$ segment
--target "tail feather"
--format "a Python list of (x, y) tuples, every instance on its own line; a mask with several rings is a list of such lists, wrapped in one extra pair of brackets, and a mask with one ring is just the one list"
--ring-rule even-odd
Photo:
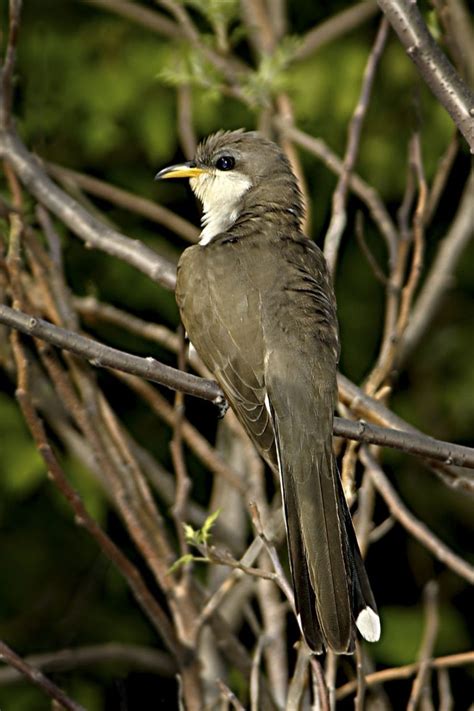
[(295, 417), (279, 417), (278, 401), (275, 410), (271, 401), (267, 403), (273, 421), (287, 528), (289, 553), (297, 611), (303, 633), (309, 646), (314, 652), (319, 653), (325, 648), (341, 654), (353, 653), (356, 626), (364, 637), (375, 642), (381, 632), (374, 599), (360, 553), (333, 454), (330, 437), (316, 441)]
[(340, 508), (344, 519), (344, 527), (346, 535), (346, 546), (347, 564), (352, 584), (352, 604), (353, 616), (357, 627), (364, 638), (371, 642), (379, 641), (380, 635), (380, 621), (375, 600), (360, 551), (350, 514), (344, 494), (341, 481), (335, 464), (336, 471), (335, 475), (337, 482), (337, 490)]
[(305, 550), (301, 534), (297, 509), (293, 487), (283, 483), (284, 490), (283, 497), (284, 501), (285, 519), (287, 530), (289, 556), (295, 599), (295, 606), (301, 631), (310, 649), (315, 653), (320, 654), (324, 649), (321, 629), (316, 612), (316, 600), (308, 569)]

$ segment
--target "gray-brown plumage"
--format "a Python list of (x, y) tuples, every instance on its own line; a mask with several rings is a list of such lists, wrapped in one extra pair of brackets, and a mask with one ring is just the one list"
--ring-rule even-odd
[(287, 159), (278, 147), (258, 134), (239, 131), (215, 134), (200, 144), (194, 161), (162, 170), (157, 178), (189, 177), (192, 189), (203, 203), (203, 227), (200, 244), (186, 249), (179, 262), (176, 295), (184, 325), (193, 345), (222, 388), (233, 410), (269, 465), (280, 476), (296, 607), (302, 631), (310, 648), (317, 653), (329, 648), (340, 654), (353, 651), (355, 625), (369, 642), (379, 639), (380, 627), (376, 607), (356, 540), (332, 450), (332, 425), (337, 393), (336, 372), (339, 350), (335, 299), (322, 251), (301, 232), (302, 205), (300, 193)]

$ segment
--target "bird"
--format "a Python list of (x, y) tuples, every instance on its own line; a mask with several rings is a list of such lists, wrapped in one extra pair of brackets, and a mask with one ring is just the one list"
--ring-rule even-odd
[(301, 632), (311, 652), (319, 654), (331, 649), (336, 654), (353, 654), (357, 630), (370, 643), (380, 638), (380, 619), (355, 534), (332, 447), (333, 418), (337, 400), (336, 375), (340, 349), (335, 294), (322, 250), (302, 232), (304, 211), (302, 195), (288, 159), (277, 144), (255, 131), (236, 130), (213, 133), (199, 144), (193, 160), (163, 168), (155, 179), (186, 178), (203, 208), (199, 243), (184, 249), (177, 268), (176, 298), (182, 321), (191, 344), (219, 384), (229, 404), (260, 453), (280, 481), (296, 613)]

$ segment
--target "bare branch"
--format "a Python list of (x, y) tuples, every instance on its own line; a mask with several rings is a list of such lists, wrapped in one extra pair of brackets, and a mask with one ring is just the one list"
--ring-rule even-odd
[(474, 567), (458, 556), (445, 544), (423, 523), (418, 520), (406, 507), (394, 489), (380, 466), (366, 448), (362, 448), (360, 456), (370, 475), (375, 486), (385, 501), (391, 513), (398, 522), (437, 558), (459, 575), (474, 585)]
[[(128, 669), (135, 669), (151, 672), (161, 676), (172, 676), (177, 670), (176, 664), (168, 654), (156, 649), (139, 645), (112, 642), (110, 643), (84, 646), (57, 650), (53, 652), (31, 655), (24, 658), (25, 662), (35, 668), (52, 672), (74, 670), (84, 667), (94, 667), (99, 664), (119, 663), (126, 665)], [(22, 673), (14, 669), (0, 669), (0, 687), (17, 682)]]
[(9, 19), (8, 36), (5, 57), (0, 78), (0, 129), (8, 129), (11, 123), (11, 113), (13, 94), (13, 78), (15, 65), (16, 51), (20, 26), (20, 17), (22, 6), (22, 0), (9, 0)]
[(162, 384), (169, 388), (183, 391), (211, 401), (218, 404), (223, 400), (223, 396), (217, 384), (180, 371), (160, 363), (152, 358), (141, 358), (101, 344), (91, 339), (53, 325), (41, 319), (30, 316), (10, 308), (4, 305), (0, 305), (0, 321), (29, 335), (46, 341), (54, 345), (86, 358), (96, 367), (109, 367), (128, 372)]
[(355, 29), (375, 15), (378, 10), (376, 0), (365, 0), (340, 12), (319, 24), (313, 29), (308, 32), (303, 38), (303, 42), (295, 54), (295, 60), (303, 60), (319, 50), (323, 46), (339, 38), (343, 35)]
[(472, 153), (474, 153), (474, 94), (462, 79), (448, 60), (431, 35), (421, 15), (415, 2), (408, 0), (378, 0), (378, 4), (389, 20), (410, 58), (416, 65), (422, 77), (436, 97), (448, 112), (469, 145)]
[(87, 4), (93, 5), (112, 12), (129, 20), (147, 29), (170, 38), (171, 39), (181, 39), (183, 35), (179, 26), (167, 17), (129, 0), (81, 0)]
[(407, 711), (416, 711), (429, 679), (430, 669), (430, 663), (438, 631), (439, 620), (438, 603), (438, 586), (434, 581), (430, 581), (425, 587), (424, 592), (425, 622), (425, 627), (418, 655), (419, 668), (412, 686), (410, 697), (407, 706)]
[(439, 245), (437, 253), (429, 274), (423, 285), (410, 318), (409, 324), (402, 340), (400, 350), (400, 358), (406, 359), (426, 333), (445, 293), (453, 283), (453, 273), (456, 267), (465, 247), (474, 236), (474, 217), (473, 213), (474, 195), (474, 172), (472, 172), (467, 182), (454, 220), (447, 234)]
[[(384, 446), (388, 446), (425, 457), (432, 458), (464, 467), (474, 468), (474, 450), (460, 445), (454, 445), (436, 440), (425, 435), (416, 434), (411, 432), (394, 430), (367, 423), (362, 420), (356, 422), (336, 417), (334, 417), (334, 435), (342, 436), (352, 440)], [(433, 456), (436, 451), (438, 456)]]
[(57, 179), (66, 183), (72, 182), (88, 193), (106, 200), (127, 210), (133, 212), (157, 223), (174, 232), (184, 239), (192, 243), (198, 241), (199, 231), (196, 227), (167, 208), (96, 178), (52, 163), (47, 163), (46, 167), (49, 173)]
[[(350, 176), (349, 185), (351, 189), (366, 205), (373, 219), (385, 240), (389, 256), (390, 263), (394, 263), (398, 236), (396, 228), (385, 206), (376, 190), (368, 184), (358, 175), (354, 173)], [(293, 142), (319, 158), (325, 165), (337, 175), (342, 175), (344, 168), (343, 163), (337, 155), (320, 139), (315, 138), (288, 124), (277, 116), (275, 123)]]
[(173, 630), (166, 614), (151, 594), (138, 570), (126, 557), (88, 513), (83, 504), (78, 494), (69, 484), (47, 440), (43, 425), (32, 404), (27, 388), (27, 364), (21, 349), (17, 343), (15, 350), (19, 370), (17, 395), (23, 414), (40, 453), (44, 460), (52, 479), (73, 510), (77, 524), (83, 526), (96, 541), (106, 556), (115, 566), (127, 582), (141, 607), (148, 616), (172, 653), (179, 659), (180, 649)]
[[(105, 345), (76, 333), (63, 329), (38, 318), (34, 317), (0, 304), (0, 322), (31, 336), (44, 340), (54, 345), (87, 359), (94, 366), (111, 368), (145, 378), (175, 390), (208, 400), (219, 406), (224, 400), (224, 396), (217, 383), (174, 369), (159, 362), (152, 358), (142, 358)], [(408, 432), (393, 431), (362, 422), (356, 423), (336, 417), (334, 423), (334, 434), (365, 442), (390, 446), (458, 466), (474, 468), (474, 450), (454, 444), (442, 442), (421, 434), (413, 428)], [(403, 431), (407, 425), (404, 421), (393, 416)], [(394, 415), (384, 407), (382, 411)], [(368, 399), (369, 406), (376, 401)]]
[(38, 687), (51, 698), (58, 702), (62, 708), (72, 711), (87, 711), (84, 707), (75, 702), (71, 699), (57, 686), (52, 682), (38, 669), (31, 666), (20, 657), (2, 641), (0, 641), (0, 659), (15, 668), (33, 684)]
[(364, 121), (368, 108), (376, 71), (386, 43), (389, 27), (388, 19), (382, 18), (378, 32), (365, 67), (359, 99), (349, 124), (346, 150), (343, 162), (343, 170), (339, 177), (332, 199), (332, 213), (330, 223), (324, 241), (324, 251), (330, 272), (334, 278), (340, 242), (347, 222), (346, 203), (350, 177), (356, 164)]
[(135, 267), (155, 281), (170, 289), (175, 287), (175, 267), (167, 260), (137, 240), (133, 240), (103, 224), (57, 186), (51, 180), (15, 134), (11, 132), (0, 132), (0, 155), (9, 161), (22, 182), (36, 199), (60, 219), (79, 237), (90, 247), (96, 248), (119, 258)]
[[(420, 662), (415, 663), (395, 668), (391, 668), (369, 674), (365, 678), (365, 682), (368, 688), (379, 685), (388, 681), (409, 678), (419, 670)], [(465, 665), (468, 666), (474, 664), (474, 651), (470, 651), (463, 653), (456, 654), (435, 658), (430, 661), (430, 666), (434, 669), (446, 669)], [(342, 700), (357, 690), (357, 681), (355, 680), (347, 683), (337, 689), (336, 694), (337, 700)]]

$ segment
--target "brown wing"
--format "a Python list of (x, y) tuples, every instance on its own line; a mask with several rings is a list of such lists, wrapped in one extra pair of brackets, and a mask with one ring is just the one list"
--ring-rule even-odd
[(332, 451), (332, 420), (336, 394), (336, 366), (339, 352), (334, 298), (322, 253), (307, 239), (289, 239), (281, 235), (255, 238), (245, 236), (245, 242), (228, 238), (186, 250), (180, 262), (177, 295), (183, 321), (192, 342), (221, 385), (234, 411), (267, 461), (279, 470), (286, 516), (289, 550), (296, 605), (305, 637), (313, 651), (321, 651), (323, 645), (340, 652), (352, 651), (354, 620), (365, 606), (375, 609), (369, 585), (361, 584), (362, 563), (350, 522), (350, 516), (339, 482)]
[(185, 251), (178, 266), (177, 299), (184, 325), (191, 341), (204, 362), (220, 384), (232, 408), (265, 459), (276, 472), (277, 468), (273, 428), (265, 406), (264, 363), (264, 348), (260, 314), (261, 305), (258, 291), (248, 272), (233, 254), (234, 250), (223, 247), (219, 250), (210, 248), (192, 247)]

